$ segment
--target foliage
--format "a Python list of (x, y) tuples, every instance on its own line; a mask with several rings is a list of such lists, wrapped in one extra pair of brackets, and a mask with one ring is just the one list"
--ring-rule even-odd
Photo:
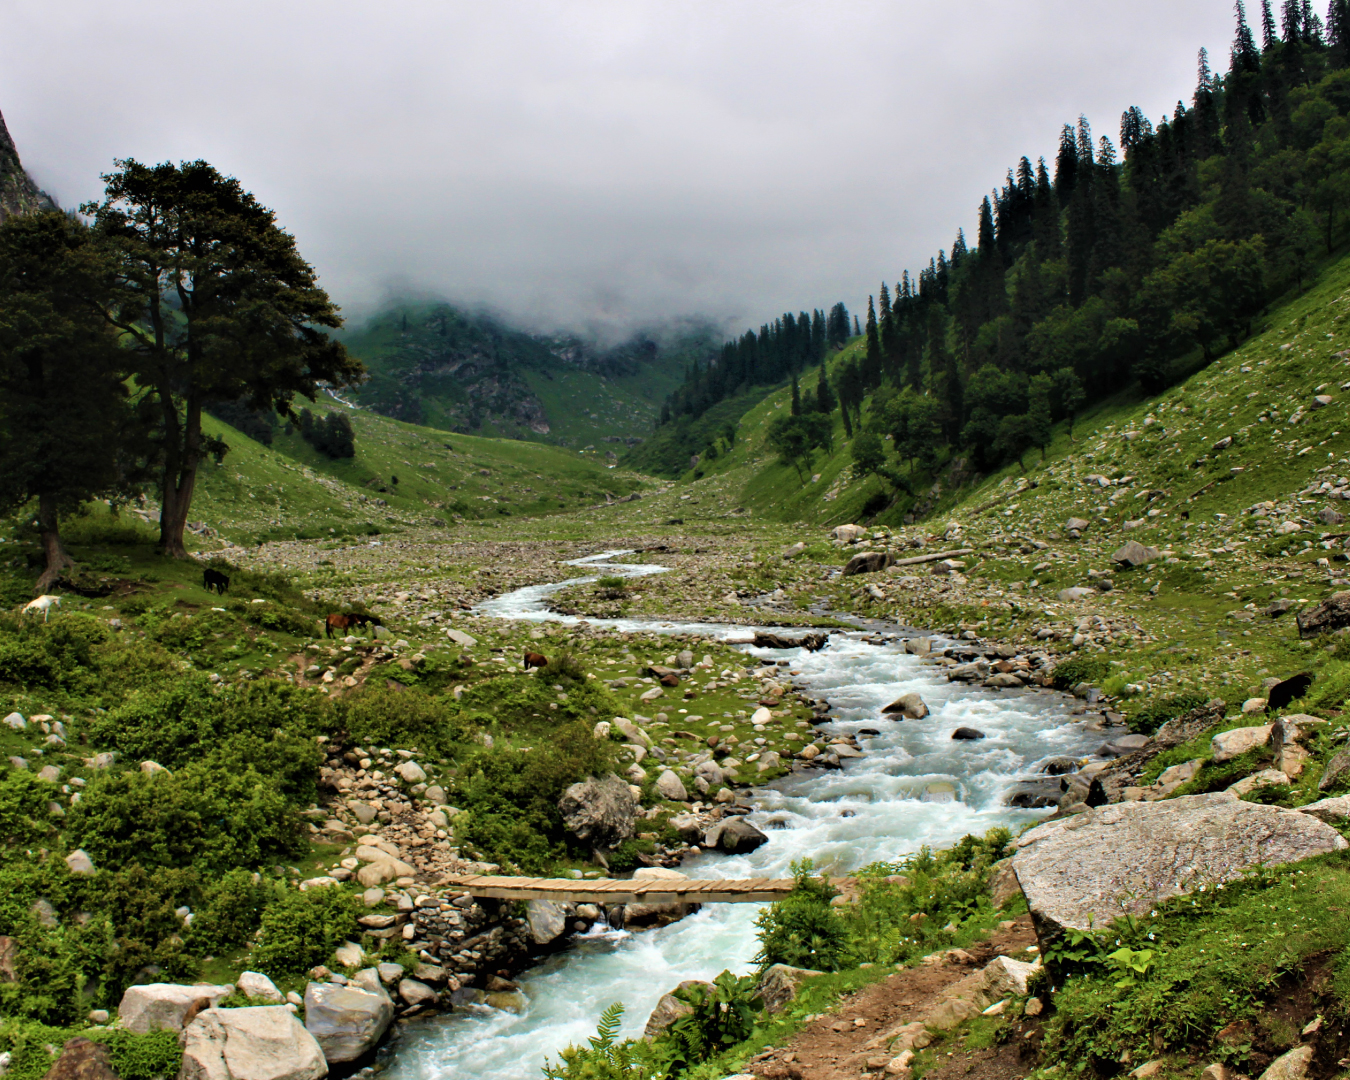
[(317, 418), (307, 409), (301, 409), (298, 416), (298, 427), (302, 438), (313, 447), (330, 458), (351, 458), (355, 456), (355, 439), (351, 422), (345, 412), (334, 411)]
[(1206, 704), (1209, 699), (1207, 695), (1192, 692), (1168, 696), (1148, 703), (1136, 711), (1130, 713), (1127, 720), (1130, 731), (1139, 734), (1151, 735), (1166, 723)]
[(119, 1028), (68, 1028), (48, 1026), (40, 1022), (11, 1018), (0, 1022), (0, 1049), (11, 1054), (10, 1066), (5, 1073), (7, 1080), (39, 1080), (51, 1069), (53, 1058), (46, 1047), (61, 1048), (69, 1039), (82, 1037), (108, 1045), (112, 1070), (120, 1080), (160, 1080), (164, 1077), (177, 1075), (183, 1054), (175, 1031), (162, 1031), (138, 1034)]
[(848, 946), (847, 928), (830, 901), (838, 894), (825, 875), (811, 877), (813, 865), (809, 858), (791, 863), (794, 885), (791, 893), (763, 910), (756, 919), (760, 949), (754, 960), (762, 969), (777, 964), (821, 970), (837, 970), (844, 962)]
[(0, 777), (0, 843), (14, 847), (34, 844), (47, 838), (52, 831), (47, 808), (51, 790), (27, 770), (6, 769)]
[(622, 1003), (614, 1002), (602, 1015), (597, 1026), (597, 1035), (589, 1038), (587, 1047), (568, 1046), (559, 1053), (559, 1063), (546, 1062), (543, 1070), (546, 1080), (650, 1080), (659, 1074), (653, 1071), (651, 1055), (644, 1042), (630, 1040), (616, 1041), (624, 1009)]
[(218, 954), (247, 943), (259, 926), (265, 909), (278, 893), (278, 884), (242, 868), (237, 868), (229, 871), (205, 888), (187, 937), (190, 945), (196, 952)]
[(676, 1020), (662, 1037), (659, 1053), (671, 1076), (679, 1076), (691, 1068), (747, 1038), (754, 1027), (756, 1014), (764, 1004), (756, 993), (756, 978), (752, 976), (735, 976), (724, 970), (709, 985), (697, 984), (675, 990), (673, 996), (691, 1007), (692, 1011)]
[(1081, 683), (1094, 683), (1105, 679), (1110, 673), (1109, 663), (1101, 659), (1086, 657), (1078, 657), (1057, 663), (1053, 673), (1053, 684), (1056, 689), (1069, 690)]
[(287, 889), (274, 899), (262, 914), (257, 944), (249, 959), (255, 968), (274, 977), (298, 974), (326, 961), (336, 947), (354, 932), (360, 905), (356, 894), (337, 887), (305, 889)]
[(445, 700), (415, 689), (397, 692), (382, 688), (372, 688), (368, 682), (365, 691), (337, 703), (333, 723), (357, 743), (418, 749), (425, 754), (436, 749), (449, 754), (467, 739), (469, 727), (462, 713)]

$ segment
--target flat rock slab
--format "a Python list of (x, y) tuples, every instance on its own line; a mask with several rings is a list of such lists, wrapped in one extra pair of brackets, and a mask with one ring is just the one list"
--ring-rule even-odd
[(1124, 914), (1146, 915), (1158, 901), (1188, 893), (1202, 884), (1234, 880), (1248, 867), (1289, 863), (1348, 847), (1338, 831), (1314, 817), (1281, 808), (1240, 801), (1230, 793), (1211, 793), (1155, 802), (1131, 802), (1106, 805), (1036, 827), (1019, 838), (1012, 865), (1027, 900), (1043, 951), (1067, 929), (1102, 928)]

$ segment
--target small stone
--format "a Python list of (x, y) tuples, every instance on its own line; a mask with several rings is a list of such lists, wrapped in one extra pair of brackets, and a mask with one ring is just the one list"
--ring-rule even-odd
[(1031, 1017), (1039, 1016), (1042, 1013), (1044, 1006), (1040, 998), (1036, 997), (1030, 997), (1026, 1002), (1024, 1008), (1024, 1015)]
[(90, 875), (95, 873), (95, 867), (87, 853), (80, 849), (76, 849), (67, 856), (64, 860), (72, 874), (81, 875)]

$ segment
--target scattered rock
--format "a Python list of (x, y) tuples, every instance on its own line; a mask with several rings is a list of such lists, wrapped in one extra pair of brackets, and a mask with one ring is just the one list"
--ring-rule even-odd
[(400, 763), (394, 770), (406, 783), (413, 784), (425, 781), (427, 777), (425, 771), (415, 762), (410, 760)]
[(1069, 517), (1065, 523), (1064, 528), (1067, 533), (1081, 533), (1089, 528), (1090, 524), (1086, 519), (1075, 517)]
[(1136, 567), (1158, 561), (1161, 555), (1157, 549), (1146, 546), (1134, 540), (1130, 540), (1112, 555), (1112, 560), (1118, 564)]
[(67, 856), (64, 861), (72, 874), (81, 875), (90, 875), (95, 873), (95, 867), (87, 853), (80, 849), (76, 849)]
[(155, 983), (128, 987), (117, 1008), (121, 1027), (138, 1034), (161, 1030), (182, 1030), (185, 1016), (200, 1003), (205, 1002), (197, 1012), (213, 1008), (236, 988), (231, 985), (214, 985), (206, 984), (190, 985)]
[(177, 1080), (318, 1080), (328, 1074), (328, 1065), (320, 1045), (285, 1005), (224, 1009), (213, 1008), (200, 1013), (185, 1030), (183, 1059)]
[(1058, 591), (1057, 598), (1062, 602), (1074, 602), (1091, 597), (1097, 594), (1095, 589), (1085, 587), (1075, 586)]
[(1229, 786), (1226, 790), (1240, 797), (1262, 787), (1290, 784), (1290, 778), (1280, 770), (1274, 769), (1264, 769), (1246, 777)]
[(735, 855), (748, 854), (769, 840), (766, 835), (743, 818), (737, 817), (727, 822), (721, 829), (717, 841), (717, 848), (727, 854)]
[(119, 1080), (111, 1065), (111, 1049), (107, 1044), (92, 1041), (85, 1038), (74, 1038), (64, 1043), (61, 1054), (46, 1073), (42, 1080)]
[(1350, 625), (1350, 591), (1342, 591), (1333, 594), (1325, 601), (1299, 613), (1296, 617), (1300, 637), (1305, 639), (1336, 630)]
[(398, 984), (398, 993), (403, 1002), (410, 1007), (414, 1006), (435, 1005), (438, 1000), (438, 993), (430, 986), (413, 978), (404, 978)]
[(1264, 746), (1268, 741), (1271, 730), (1270, 724), (1263, 726), (1238, 728), (1216, 734), (1211, 739), (1214, 763), (1222, 763), (1256, 747)]
[(1315, 1050), (1310, 1046), (1299, 1046), (1275, 1059), (1261, 1075), (1259, 1080), (1302, 1080), (1306, 1076)]
[(1334, 824), (1350, 819), (1350, 796), (1338, 796), (1324, 799), (1298, 808), (1299, 812), (1310, 815), (1330, 824)]
[(929, 715), (929, 709), (918, 692), (907, 692), (882, 709), (882, 714), (899, 715), (907, 719), (923, 719)]
[(597, 850), (611, 850), (633, 835), (635, 820), (640, 808), (628, 783), (613, 773), (600, 780), (591, 777), (566, 789), (558, 804), (565, 825), (579, 840)]
[(966, 727), (959, 727), (953, 731), (951, 738), (954, 740), (980, 740), (986, 738), (985, 734), (977, 729)]
[[(650, 1040), (663, 1032), (678, 1020), (692, 1013), (693, 1007), (675, 997), (673, 992), (662, 995), (644, 1027), (644, 1037)], [(676, 990), (683, 990), (695, 986), (712, 987), (711, 983), (701, 980), (684, 980), (677, 986)]]
[(526, 920), (531, 936), (537, 945), (547, 945), (559, 937), (566, 929), (566, 915), (562, 906), (556, 902), (540, 899), (535, 899), (528, 902), (526, 909)]
[(238, 991), (251, 999), (263, 1000), (272, 1003), (280, 1003), (285, 999), (269, 977), (259, 972), (245, 971), (239, 977), (236, 983)]
[(838, 526), (830, 532), (831, 539), (842, 541), (846, 543), (854, 541), (865, 532), (865, 529), (855, 524), (847, 524)]
[(392, 1021), (394, 1009), (392, 1000), (379, 982), (378, 974), (372, 970), (374, 990), (365, 985), (342, 986), (331, 983), (308, 982), (304, 996), (305, 1026), (321, 1048), (325, 1058), (331, 1064), (356, 1060), (375, 1047)]
[(658, 778), (655, 784), (655, 791), (664, 799), (676, 802), (687, 802), (689, 797), (687, 792), (681, 780), (673, 770), (665, 769)]
[(1226, 792), (1157, 801), (1110, 804), (1034, 827), (1018, 839), (1012, 865), (1027, 899), (1043, 952), (1068, 928), (1104, 927), (1120, 915), (1145, 915), (1157, 901), (1187, 893), (1201, 884), (1238, 879), (1247, 867), (1293, 862), (1346, 847), (1346, 841), (1330, 826), (1307, 815), (1272, 806), (1243, 802)]
[(887, 552), (862, 552), (853, 556), (845, 566), (841, 576), (846, 577), (863, 574), (880, 572), (893, 563), (893, 557)]
[(800, 968), (782, 964), (774, 964), (767, 968), (757, 984), (757, 995), (763, 1000), (765, 1010), (771, 1014), (779, 1012), (794, 1000), (802, 984), (807, 978), (823, 974), (818, 970)]
[(1319, 789), (1325, 791), (1345, 781), (1350, 771), (1350, 747), (1340, 751), (1332, 757), (1325, 768), (1318, 785)]

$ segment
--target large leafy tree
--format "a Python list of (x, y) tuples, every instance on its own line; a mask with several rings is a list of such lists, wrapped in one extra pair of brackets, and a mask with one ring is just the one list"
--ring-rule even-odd
[(340, 315), (289, 235), (276, 224), (275, 216), (238, 183), (203, 161), (148, 166), (128, 158), (107, 176), (104, 202), (82, 208), (94, 216), (96, 230), (115, 253), (123, 300), (106, 313), (124, 335), (135, 364), (136, 381), (154, 407), (162, 466), (160, 547), (167, 555), (185, 556), (183, 537), (201, 461), (209, 454), (223, 455), (227, 447), (203, 434), (202, 411), (207, 401), (245, 401), (250, 408), (288, 413), (297, 393), (313, 400), (321, 385), (344, 386), (359, 381), (364, 369), (326, 332), (341, 325)]
[(60, 541), (59, 515), (96, 496), (113, 493), (135, 480), (128, 460), (137, 447), (136, 418), (125, 386), (127, 356), (102, 315), (116, 295), (114, 268), (85, 225), (57, 210), (10, 217), (0, 224), (0, 508), (11, 509), (35, 498), (45, 565), (35, 591), (42, 593), (74, 562)]

